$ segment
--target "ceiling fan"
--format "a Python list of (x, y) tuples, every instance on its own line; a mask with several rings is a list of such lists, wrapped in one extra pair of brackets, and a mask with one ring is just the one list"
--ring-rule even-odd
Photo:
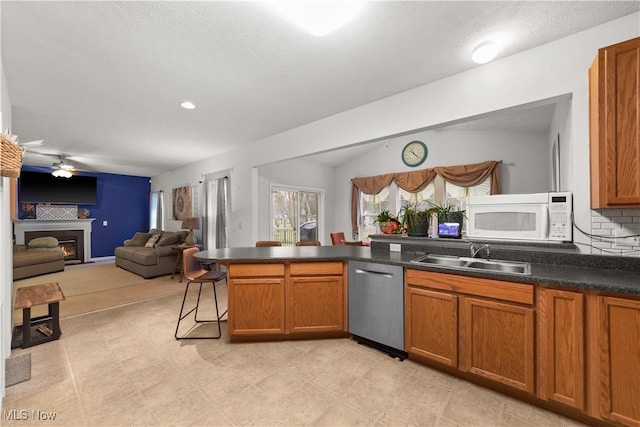
[(5, 129), (2, 133), (6, 135), (9, 139), (16, 143), (18, 146), (23, 147), (23, 152), (26, 147), (40, 146), (44, 144), (44, 139), (28, 141), (26, 142), (19, 142), (18, 139), (18, 135), (14, 135), (12, 134), (10, 129)]
[(22, 147), (28, 147), (39, 146), (43, 145), (44, 141), (45, 140), (41, 139), (39, 140), (35, 140), (24, 142), (19, 142), (18, 145)]
[(76, 170), (74, 166), (64, 162), (67, 156), (58, 155), (59, 161), (52, 164), (54, 169), (52, 173), (53, 177), (66, 178), (71, 178), (72, 172)]
[[(92, 169), (77, 161), (72, 159), (72, 156), (65, 154), (47, 153), (29, 149), (28, 151), (32, 154), (51, 158), (52, 157), (57, 159), (50, 163), (52, 170), (51, 174), (55, 177), (64, 178), (70, 178), (77, 172), (96, 172)], [(41, 161), (35, 164), (42, 164)]]

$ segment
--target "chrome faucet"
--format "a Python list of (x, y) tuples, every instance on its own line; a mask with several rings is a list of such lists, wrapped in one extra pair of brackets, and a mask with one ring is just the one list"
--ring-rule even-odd
[(486, 250), (486, 258), (490, 258), (490, 248), (488, 244), (484, 244), (476, 249), (473, 243), (470, 243), (470, 250), (471, 258), (472, 258), (476, 257), (481, 250), (484, 249)]

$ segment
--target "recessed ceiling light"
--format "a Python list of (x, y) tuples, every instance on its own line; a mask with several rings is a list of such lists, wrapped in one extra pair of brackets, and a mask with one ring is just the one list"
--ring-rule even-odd
[(188, 101), (184, 101), (180, 104), (182, 108), (189, 109), (194, 109), (196, 108), (194, 104), (192, 102)]
[(316, 36), (323, 36), (328, 34), (351, 20), (359, 13), (363, 6), (364, 1), (298, 1), (271, 1), (270, 3), (277, 12), (297, 26)]
[(479, 64), (484, 64), (489, 62), (497, 56), (499, 49), (497, 44), (492, 42), (488, 42), (481, 44), (474, 49), (472, 56), (473, 61)]

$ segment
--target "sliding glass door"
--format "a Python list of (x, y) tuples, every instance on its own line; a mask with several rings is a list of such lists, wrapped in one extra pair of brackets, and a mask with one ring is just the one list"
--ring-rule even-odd
[(283, 246), (294, 246), (297, 241), (319, 240), (319, 216), (322, 197), (322, 191), (287, 187), (272, 186), (271, 191), (272, 200), (271, 219), (271, 239), (281, 242)]

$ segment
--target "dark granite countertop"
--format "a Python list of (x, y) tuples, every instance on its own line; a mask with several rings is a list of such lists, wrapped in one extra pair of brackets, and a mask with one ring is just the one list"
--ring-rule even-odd
[[(567, 255), (563, 257), (561, 253), (547, 254), (548, 261), (540, 262), (540, 251), (533, 251), (528, 260), (527, 252), (508, 251), (511, 256), (506, 256), (507, 249), (493, 251), (501, 255), (490, 258), (526, 261), (531, 263), (531, 275), (523, 275), (499, 272), (458, 270), (437, 266), (426, 266), (414, 264), (410, 262), (426, 251), (418, 249), (399, 252), (392, 252), (382, 249), (354, 246), (322, 246), (318, 247), (307, 246), (303, 247), (245, 247), (210, 250), (197, 253), (195, 257), (202, 261), (217, 261), (223, 263), (245, 263), (262, 262), (352, 260), (389, 264), (429, 271), (436, 271), (444, 273), (511, 281), (522, 283), (551, 285), (559, 287), (597, 290), (625, 294), (640, 295), (640, 271), (634, 268), (639, 260), (620, 260), (616, 257), (597, 257), (589, 255)], [(428, 248), (430, 253), (441, 253), (436, 248)]]

